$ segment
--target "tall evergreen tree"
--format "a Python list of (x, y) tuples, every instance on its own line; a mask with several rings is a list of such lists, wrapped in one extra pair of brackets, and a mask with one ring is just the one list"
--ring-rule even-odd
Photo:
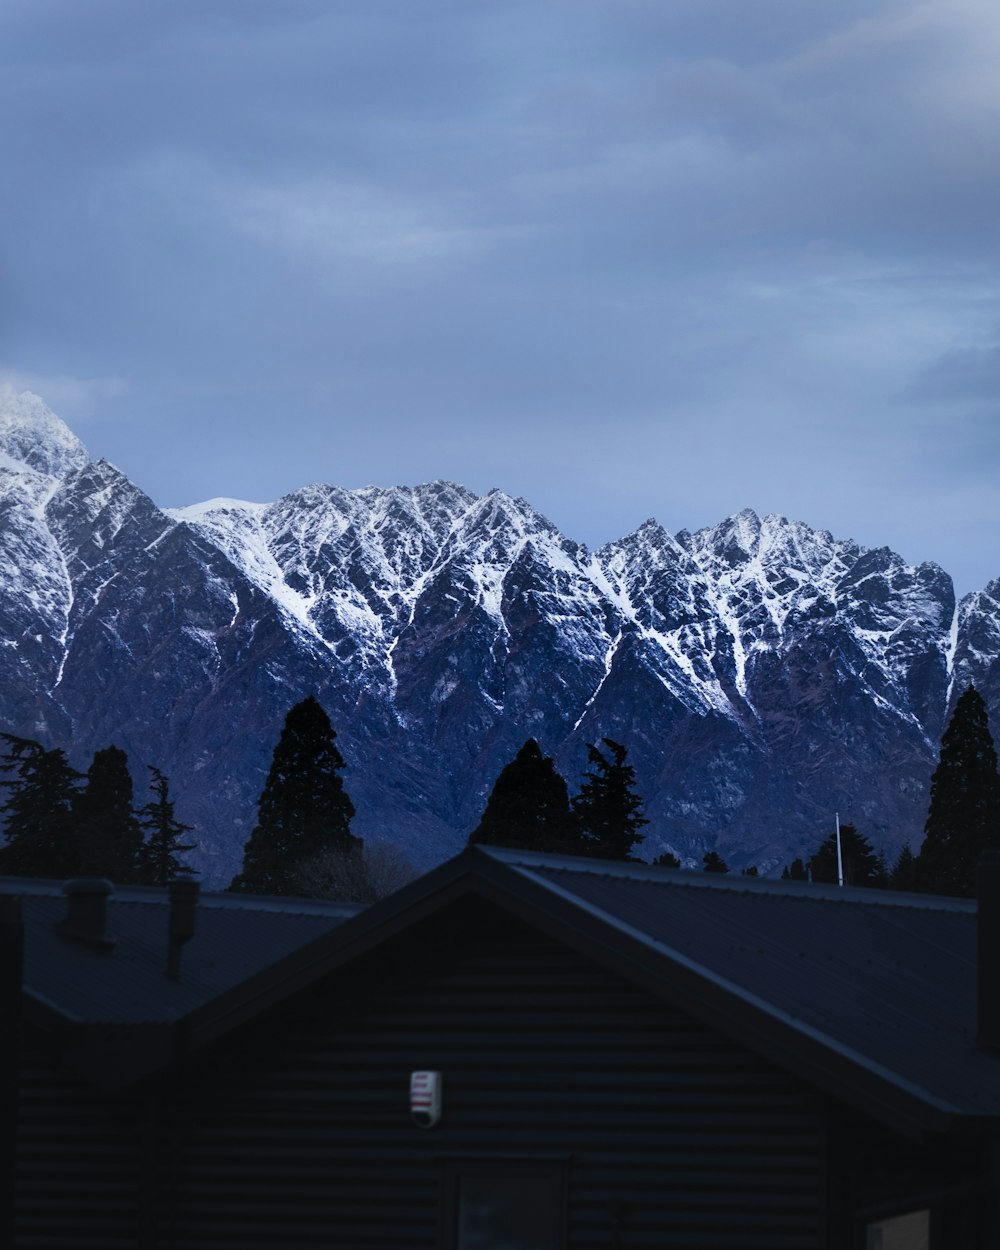
[(983, 850), (1000, 846), (1000, 786), (997, 774), (997, 755), (989, 728), (987, 706), (971, 684), (958, 700), (942, 739), (938, 765), (932, 776), (929, 810), (925, 826), (925, 837), (916, 863), (919, 888), (930, 892), (971, 897), (975, 892), (976, 863)]
[(77, 794), (73, 804), (81, 872), (104, 876), (121, 883), (135, 881), (143, 842), (142, 831), (133, 805), (133, 788), (126, 752), (112, 745), (95, 752), (83, 791)]
[(729, 867), (725, 860), (714, 850), (706, 853), (703, 857), (703, 871), (707, 873), (720, 874), (727, 874), (729, 871)]
[(36, 741), (0, 733), (6, 749), (0, 758), (0, 767), (9, 775), (1, 784), (5, 791), (0, 813), (4, 819), (5, 844), (0, 850), (0, 872), (13, 875), (67, 878), (76, 875), (80, 868), (72, 814), (73, 802), (81, 775), (70, 767), (62, 749), (46, 749)]
[(478, 825), (469, 836), (469, 845), (485, 844), (546, 852), (579, 853), (581, 848), (575, 825), (571, 819), (568, 792), (565, 781), (555, 769), (552, 759), (544, 755), (535, 739), (529, 738), (514, 758), (499, 774)]
[(310, 696), (289, 710), (259, 802), (257, 823), (245, 847), (242, 872), (233, 880), (230, 889), (253, 893), (294, 894), (301, 892), (295, 878), (302, 864), (328, 848), (348, 851), (362, 845), (349, 828), (355, 809), (345, 791), (340, 774), (344, 766), (328, 716), (314, 696)]
[[(841, 842), (841, 857), (845, 885), (869, 887), (885, 886), (885, 868), (884, 861), (875, 850), (871, 843), (850, 824), (844, 824), (840, 826)], [(812, 882), (838, 884), (838, 869), (836, 833), (832, 832), (820, 845), (809, 861)]]
[(591, 767), (578, 794), (572, 801), (572, 810), (581, 834), (585, 853), (601, 858), (616, 860), (630, 859), (633, 848), (644, 839), (639, 829), (649, 822), (639, 813), (643, 800), (634, 792), (635, 770), (625, 762), (627, 748), (613, 740), (604, 737), (605, 753), (593, 744), (588, 744), (588, 756)]
[(139, 822), (146, 836), (138, 857), (137, 879), (144, 884), (164, 885), (176, 877), (193, 874), (195, 870), (180, 859), (179, 855), (194, 849), (196, 844), (182, 842), (184, 835), (192, 831), (192, 827), (175, 819), (173, 802), (169, 796), (169, 781), (159, 768), (149, 765), (149, 771), (153, 775), (149, 786), (155, 796), (140, 809)]

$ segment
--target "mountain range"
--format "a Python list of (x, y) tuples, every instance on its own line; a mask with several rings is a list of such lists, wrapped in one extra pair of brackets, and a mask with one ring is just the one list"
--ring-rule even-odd
[(532, 735), (575, 789), (586, 766), (586, 744), (608, 737), (627, 745), (648, 820), (643, 854), (671, 850), (693, 865), (714, 848), (735, 868), (755, 863), (765, 872), (814, 849), (840, 813), (890, 856), (921, 841), (929, 782), (951, 702), (972, 681), (995, 717), (1000, 710), (1000, 580), (956, 603), (951, 577), (935, 564), (908, 565), (888, 548), (871, 549), (779, 516), (743, 511), (707, 529), (670, 534), (654, 520), (594, 552), (571, 540), (524, 501), (495, 490), (481, 496), (449, 481), (395, 488), (309, 485), (267, 505), (220, 498), (182, 509), (162, 510), (112, 464), (90, 458), (81, 441), (33, 394), (0, 399), (0, 729), (66, 747), (72, 763), (84, 769), (93, 751), (114, 742), (128, 752), (141, 801), (149, 762), (169, 775), (180, 818), (197, 827), (195, 859), (209, 884), (221, 884), (237, 869), (274, 745), (289, 706), (314, 692), (336, 727), (359, 836), (398, 843), (426, 866), (457, 850), (477, 821), (497, 773)]

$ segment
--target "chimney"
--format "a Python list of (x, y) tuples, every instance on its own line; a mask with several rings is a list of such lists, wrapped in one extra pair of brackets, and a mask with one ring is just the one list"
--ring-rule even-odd
[(195, 913), (200, 883), (189, 878), (178, 878), (169, 882), (169, 909), (167, 957), (164, 974), (174, 980), (179, 977), (181, 947), (193, 936), (195, 929)]
[(978, 1009), (977, 1032), (980, 1045), (1000, 1051), (1000, 850), (990, 849), (983, 852), (977, 864), (978, 931)]
[(63, 886), (63, 892), (67, 899), (66, 917), (55, 925), (56, 930), (62, 937), (108, 951), (114, 949), (115, 939), (105, 933), (107, 901), (114, 891), (114, 885), (105, 878), (85, 877), (66, 881)]

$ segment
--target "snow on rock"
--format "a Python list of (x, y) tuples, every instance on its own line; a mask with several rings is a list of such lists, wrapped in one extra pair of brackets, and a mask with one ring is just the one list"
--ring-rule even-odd
[(181, 818), (198, 825), (199, 859), (214, 881), (235, 870), (284, 712), (307, 693), (320, 694), (338, 729), (361, 836), (394, 837), (422, 864), (455, 850), (476, 822), (495, 777), (529, 735), (535, 737), (574, 787), (586, 764), (586, 744), (607, 737), (626, 743), (646, 805), (648, 854), (667, 847), (695, 862), (712, 846), (736, 866), (756, 862), (764, 871), (812, 848), (831, 811), (838, 810), (892, 854), (905, 839), (918, 843), (930, 772), (950, 701), (973, 679), (1000, 716), (1000, 581), (955, 605), (950, 578), (934, 564), (909, 565), (888, 549), (868, 549), (783, 517), (746, 510), (702, 530), (671, 535), (653, 520), (591, 554), (524, 501), (494, 489), (481, 496), (451, 482), (354, 490), (314, 483), (269, 504), (219, 498), (164, 513), (112, 465), (97, 461), (36, 396), (6, 396), (0, 402), (0, 486), (5, 558), (0, 564), (0, 727), (74, 745), (78, 767), (96, 747), (119, 741), (137, 764), (153, 761), (173, 778)]
[(58, 479), (88, 463), (89, 457), (83, 444), (37, 395), (27, 391), (18, 394), (9, 390), (0, 392), (0, 453), (46, 478)]

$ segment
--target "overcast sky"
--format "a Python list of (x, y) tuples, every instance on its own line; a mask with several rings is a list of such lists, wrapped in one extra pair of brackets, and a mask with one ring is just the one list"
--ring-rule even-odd
[(670, 530), (698, 527), (750, 506), (946, 566), (963, 592), (1000, 575), (1000, 17), (998, 0), (133, 0), (4, 0), (0, 8), (0, 383), (38, 391), (87, 443), (166, 507), (226, 495), (267, 501), (311, 481), (388, 485), (444, 478), (523, 495), (572, 537), (596, 547), (654, 516)]

